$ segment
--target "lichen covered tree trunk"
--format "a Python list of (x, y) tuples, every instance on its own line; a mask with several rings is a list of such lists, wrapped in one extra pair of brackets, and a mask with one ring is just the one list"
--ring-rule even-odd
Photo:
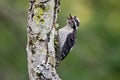
[(61, 80), (56, 72), (55, 66), (56, 67), (55, 50), (54, 41), (56, 30), (55, 31), (55, 26), (57, 19), (57, 12), (59, 8), (59, 0), (30, 0), (29, 2), (30, 4), (28, 13), (28, 17), (27, 34), (28, 39), (27, 44), (27, 49), (26, 47), (28, 58), (28, 63), (29, 79), (32, 80)]

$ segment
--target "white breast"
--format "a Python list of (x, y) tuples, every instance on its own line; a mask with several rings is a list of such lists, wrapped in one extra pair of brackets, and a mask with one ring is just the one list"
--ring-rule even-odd
[(65, 42), (68, 35), (73, 32), (73, 29), (68, 27), (64, 27), (60, 29), (59, 28), (58, 34), (59, 32), (59, 37), (60, 41), (59, 39), (60, 47), (61, 48), (62, 48)]

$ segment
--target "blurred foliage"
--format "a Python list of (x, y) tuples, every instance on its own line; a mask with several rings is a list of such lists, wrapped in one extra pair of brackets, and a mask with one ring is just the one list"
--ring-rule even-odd
[[(66, 23), (66, 17), (68, 17), (69, 13), (70, 13), (79, 17), (81, 21), (81, 24), (77, 34), (77, 40), (76, 44), (74, 48), (67, 57), (60, 65), (58, 68), (58, 72), (60, 76), (63, 80), (120, 80), (120, 0), (61, 0), (61, 10), (58, 16), (59, 16), (58, 21), (60, 25), (60, 26), (64, 26)], [(0, 80), (28, 80), (27, 65), (27, 56), (25, 48), (26, 48), (27, 37), (26, 36), (27, 15), (28, 7), (28, 0), (0, 0)]]

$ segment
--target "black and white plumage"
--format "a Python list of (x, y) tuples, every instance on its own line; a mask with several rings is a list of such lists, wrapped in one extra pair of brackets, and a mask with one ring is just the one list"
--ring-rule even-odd
[(76, 40), (76, 31), (79, 25), (80, 25), (80, 21), (79, 20), (76, 16), (72, 16), (70, 15), (69, 19), (68, 17), (67, 25), (60, 29), (59, 30), (58, 32), (59, 36), (60, 52), (62, 53), (60, 53), (61, 57), (60, 55), (62, 61), (66, 56), (67, 56), (71, 49), (74, 45)]

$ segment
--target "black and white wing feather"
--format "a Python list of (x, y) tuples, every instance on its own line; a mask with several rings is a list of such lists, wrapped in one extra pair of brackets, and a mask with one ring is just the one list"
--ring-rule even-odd
[(74, 31), (68, 35), (66, 39), (65, 43), (62, 48), (61, 55), (61, 60), (62, 60), (67, 56), (71, 49), (74, 45), (76, 40), (76, 31)]

